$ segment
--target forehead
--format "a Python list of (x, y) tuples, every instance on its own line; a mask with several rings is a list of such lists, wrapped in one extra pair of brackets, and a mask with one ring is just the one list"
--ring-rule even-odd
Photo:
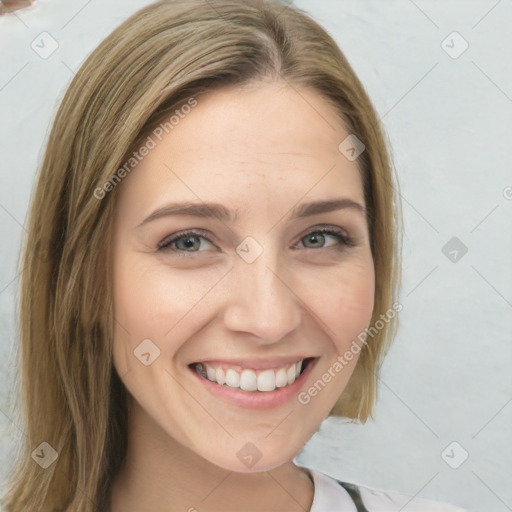
[(123, 182), (120, 207), (129, 200), (133, 208), (145, 211), (156, 203), (168, 200), (213, 201), (229, 204), (242, 209), (268, 206), (271, 202), (296, 201), (306, 194), (326, 198), (342, 194), (364, 203), (364, 196), (357, 161), (350, 161), (339, 152), (338, 145), (349, 135), (334, 107), (316, 92), (279, 83), (255, 86), (225, 88), (199, 97), (194, 107), (176, 113), (172, 121), (149, 134), (152, 148)]

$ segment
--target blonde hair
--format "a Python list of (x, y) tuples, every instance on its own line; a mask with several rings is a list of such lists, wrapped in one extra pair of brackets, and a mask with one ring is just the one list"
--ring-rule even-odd
[[(112, 364), (113, 312), (111, 286), (111, 239), (117, 188), (99, 201), (93, 191), (107, 183), (155, 125), (189, 99), (222, 87), (274, 79), (315, 90), (333, 105), (349, 133), (357, 136), (367, 147), (358, 160), (363, 179), (376, 280), (373, 322), (392, 305), (399, 288), (398, 200), (389, 156), (377, 116), (361, 83), (332, 38), (302, 11), (271, 0), (179, 0), (158, 2), (139, 11), (108, 36), (82, 65), (69, 87), (57, 112), (33, 195), (21, 265), (23, 269), (20, 288), (20, 376), (21, 424), (26, 436), (3, 502), (6, 512), (36, 511), (108, 511), (110, 486), (122, 462), (127, 447), (127, 393)], [(397, 327), (395, 317), (364, 345), (351, 380), (331, 414), (367, 421), (375, 402), (378, 368)], [(33, 461), (32, 451), (45, 441), (58, 452), (58, 459), (45, 470)]]

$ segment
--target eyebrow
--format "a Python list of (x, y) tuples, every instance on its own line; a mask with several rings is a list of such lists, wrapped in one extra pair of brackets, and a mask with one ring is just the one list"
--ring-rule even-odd
[[(172, 203), (165, 206), (154, 211), (140, 223), (137, 227), (141, 227), (154, 220), (164, 217), (176, 215), (185, 215), (203, 218), (215, 217), (224, 222), (236, 222), (239, 218), (239, 209), (231, 210), (219, 203), (199, 203), (188, 202), (184, 203)], [(335, 199), (304, 203), (294, 208), (290, 215), (290, 219), (300, 219), (315, 215), (346, 209), (351, 209), (366, 215), (366, 208), (357, 202), (347, 198), (337, 198)]]

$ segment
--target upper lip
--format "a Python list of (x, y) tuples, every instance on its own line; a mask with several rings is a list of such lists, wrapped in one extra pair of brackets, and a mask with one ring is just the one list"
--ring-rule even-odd
[(312, 358), (309, 356), (296, 356), (292, 357), (271, 358), (259, 359), (223, 359), (216, 357), (200, 359), (191, 364), (208, 363), (211, 365), (223, 365), (231, 367), (238, 367), (257, 370), (261, 370), (279, 368), (290, 364), (294, 364), (300, 361)]

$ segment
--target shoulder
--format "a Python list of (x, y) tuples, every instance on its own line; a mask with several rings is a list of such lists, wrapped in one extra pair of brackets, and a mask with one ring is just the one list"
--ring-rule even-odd
[(335, 512), (343, 510), (349, 512), (395, 512), (403, 508), (409, 512), (468, 512), (463, 509), (449, 504), (417, 498), (401, 494), (379, 490), (356, 484), (343, 482), (318, 471), (307, 468), (303, 468), (308, 471), (313, 479), (315, 489), (313, 503), (310, 512)]

